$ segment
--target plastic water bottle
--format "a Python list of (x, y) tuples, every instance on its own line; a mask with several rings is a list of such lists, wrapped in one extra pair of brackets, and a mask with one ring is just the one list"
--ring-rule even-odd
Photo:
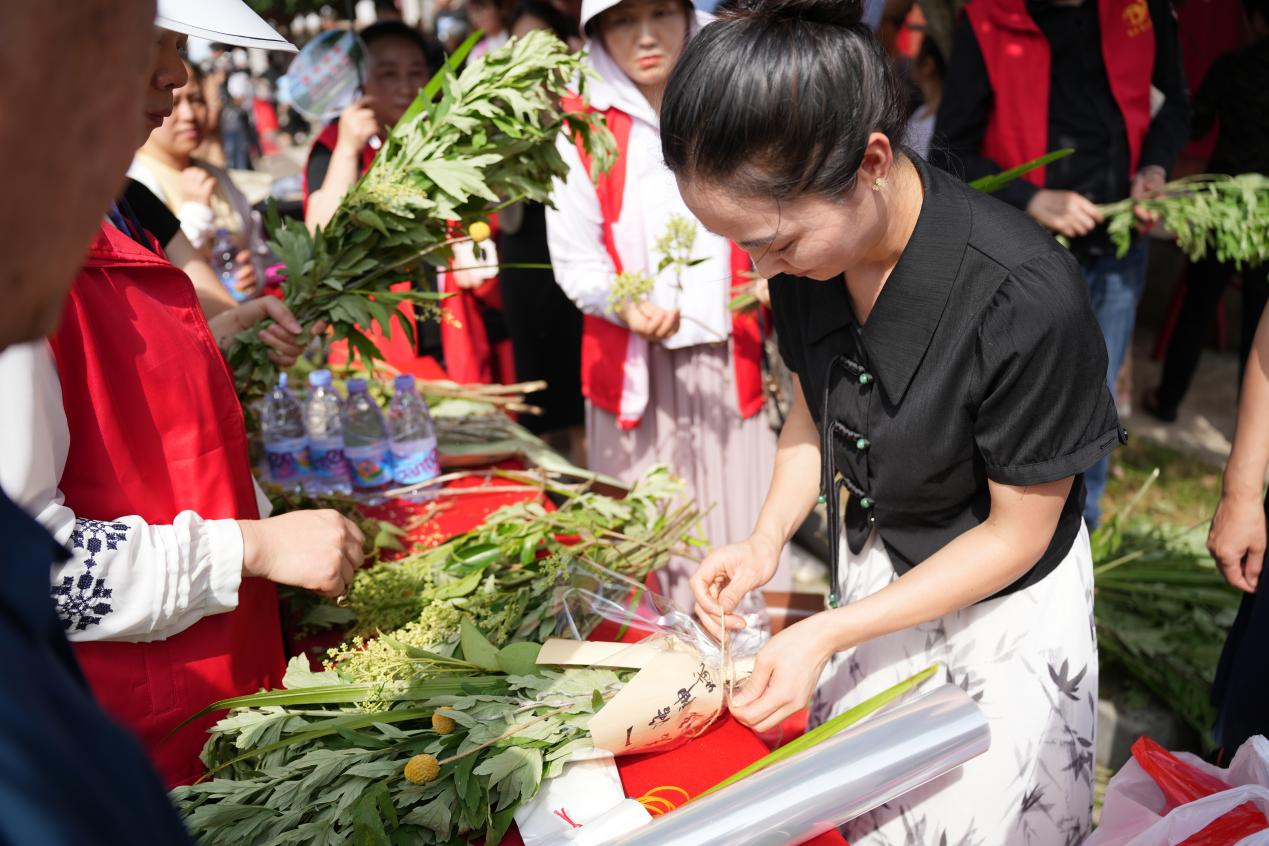
[(240, 265), (237, 259), (238, 251), (227, 229), (221, 228), (217, 229), (211, 252), (212, 265), (226, 289), (237, 302), (242, 302), (249, 298), (250, 292), (240, 291), (237, 286), (237, 275)]
[(332, 377), (329, 370), (318, 370), (309, 375), (311, 389), (305, 412), (309, 441), (309, 454), (313, 470), (309, 489), (316, 493), (351, 493), (349, 470), (344, 451), (342, 411), (342, 401), (332, 385)]
[(358, 378), (348, 381), (348, 396), (344, 409), (344, 452), (350, 466), (352, 486), (358, 491), (371, 493), (384, 491), (392, 480), (391, 454), (386, 423), (377, 403), (369, 393), (367, 380)]
[(307, 448), (307, 436), (303, 411), (299, 402), (288, 388), (288, 377), (286, 373), (279, 375), (278, 385), (265, 397), (262, 418), (262, 432), (270, 480), (284, 487), (294, 489), (301, 486), (311, 470)]
[[(415, 389), (415, 376), (404, 374), (395, 378), (395, 392), (388, 411), (393, 467), (393, 478), (400, 485), (413, 485), (438, 477), (440, 471), (440, 462), (435, 431), (427, 404)], [(426, 494), (417, 498), (426, 498)]]

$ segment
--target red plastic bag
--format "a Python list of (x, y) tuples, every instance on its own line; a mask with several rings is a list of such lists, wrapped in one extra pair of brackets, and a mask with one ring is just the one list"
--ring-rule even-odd
[[(1163, 792), (1167, 803), (1167, 811), (1210, 795), (1232, 789), (1231, 785), (1182, 761), (1149, 737), (1142, 737), (1132, 746), (1132, 756)], [(1182, 842), (1181, 846), (1231, 846), (1246, 837), (1269, 828), (1269, 820), (1253, 803), (1245, 803), (1224, 814)]]

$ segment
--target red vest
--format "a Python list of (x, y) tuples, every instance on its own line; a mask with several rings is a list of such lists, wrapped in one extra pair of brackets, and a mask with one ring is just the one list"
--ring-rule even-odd
[[(230, 372), (212, 336), (187, 275), (107, 224), (101, 226), (68, 298), (61, 325), (51, 341), (57, 364), (71, 444), (60, 488), (78, 519), (106, 520), (134, 514), (153, 524), (171, 524), (179, 512), (191, 509), (206, 519), (259, 517), (251, 476), (243, 417)], [(215, 700), (278, 686), (284, 668), (280, 624), (274, 586), (264, 580), (243, 579), (236, 611), (210, 616), (167, 640), (143, 643), (95, 642), (74, 644), (80, 664), (103, 708), (138, 734), (169, 787), (195, 780), (204, 770), (198, 759), (208, 728), (220, 715), (207, 717), (164, 740), (179, 723)]]
[[(995, 101), (984, 135), (982, 154), (1006, 170), (1044, 155), (1047, 151), (1051, 52), (1047, 38), (1026, 11), (1025, 0), (973, 0), (964, 8), (981, 50)], [(1146, 0), (1086, 0), (1098, 3), (1102, 51), (1112, 94), (1122, 113), (1130, 152), (1130, 174), (1136, 174), (1142, 146), (1151, 121), (1150, 94), (1155, 58), (1153, 26)], [(1022, 177), (1039, 186), (1044, 186), (1044, 168), (1036, 168)]]
[[(626, 367), (633, 366), (627, 359), (628, 344), (632, 333), (624, 326), (594, 315), (584, 315), (581, 382), (583, 394), (598, 407), (616, 416), (621, 429), (632, 429), (639, 425), (641, 418), (623, 413), (622, 398)], [(763, 334), (762, 325), (754, 311), (732, 312), (733, 362), (739, 412), (743, 418), (751, 417), (762, 409), (765, 399), (761, 367)], [(616, 140), (617, 156), (611, 169), (600, 177), (596, 189), (602, 216), (604, 244), (618, 274), (623, 266), (612, 232), (613, 224), (620, 218), (625, 188), (625, 172), (632, 118), (626, 113), (614, 107), (604, 112), (605, 122)], [(732, 290), (751, 284), (752, 280), (745, 274), (752, 270), (752, 264), (744, 250), (733, 244), (731, 252)], [(565, 100), (566, 111), (590, 110), (578, 97)], [(577, 144), (583, 166), (589, 170), (591, 159), (579, 137)]]

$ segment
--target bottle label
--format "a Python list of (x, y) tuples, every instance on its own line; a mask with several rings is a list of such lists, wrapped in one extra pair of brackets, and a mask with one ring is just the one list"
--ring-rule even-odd
[(439, 476), (440, 471), (440, 459), (435, 437), (412, 441), (395, 443), (392, 447), (393, 461), (393, 477), (397, 483), (408, 485), (424, 482)]
[(309, 446), (310, 460), (315, 474), (319, 477), (325, 479), (345, 479), (347, 475), (347, 463), (342, 444), (334, 443), (311, 442)]
[(308, 452), (302, 440), (298, 445), (290, 444), (279, 444), (266, 449), (270, 477), (274, 482), (285, 483), (299, 481), (311, 471)]
[(347, 447), (344, 451), (353, 472), (352, 483), (360, 488), (375, 488), (386, 484), (392, 479), (391, 464), (391, 455), (384, 444), (361, 447)]

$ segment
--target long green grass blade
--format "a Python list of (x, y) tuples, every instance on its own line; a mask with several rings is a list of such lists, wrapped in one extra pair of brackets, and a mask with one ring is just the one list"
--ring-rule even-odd
[(911, 691), (930, 678), (938, 671), (940, 665), (934, 664), (917, 674), (880, 693), (779, 748), (700, 794), (697, 798), (711, 794), (814, 746), (858, 722)]
[(1000, 173), (982, 177), (969, 183), (971, 187), (986, 193), (992, 193), (1026, 173), (1030, 171), (1047, 165), (1073, 154), (1074, 148), (1063, 148), (1046, 154), (1023, 164)]

